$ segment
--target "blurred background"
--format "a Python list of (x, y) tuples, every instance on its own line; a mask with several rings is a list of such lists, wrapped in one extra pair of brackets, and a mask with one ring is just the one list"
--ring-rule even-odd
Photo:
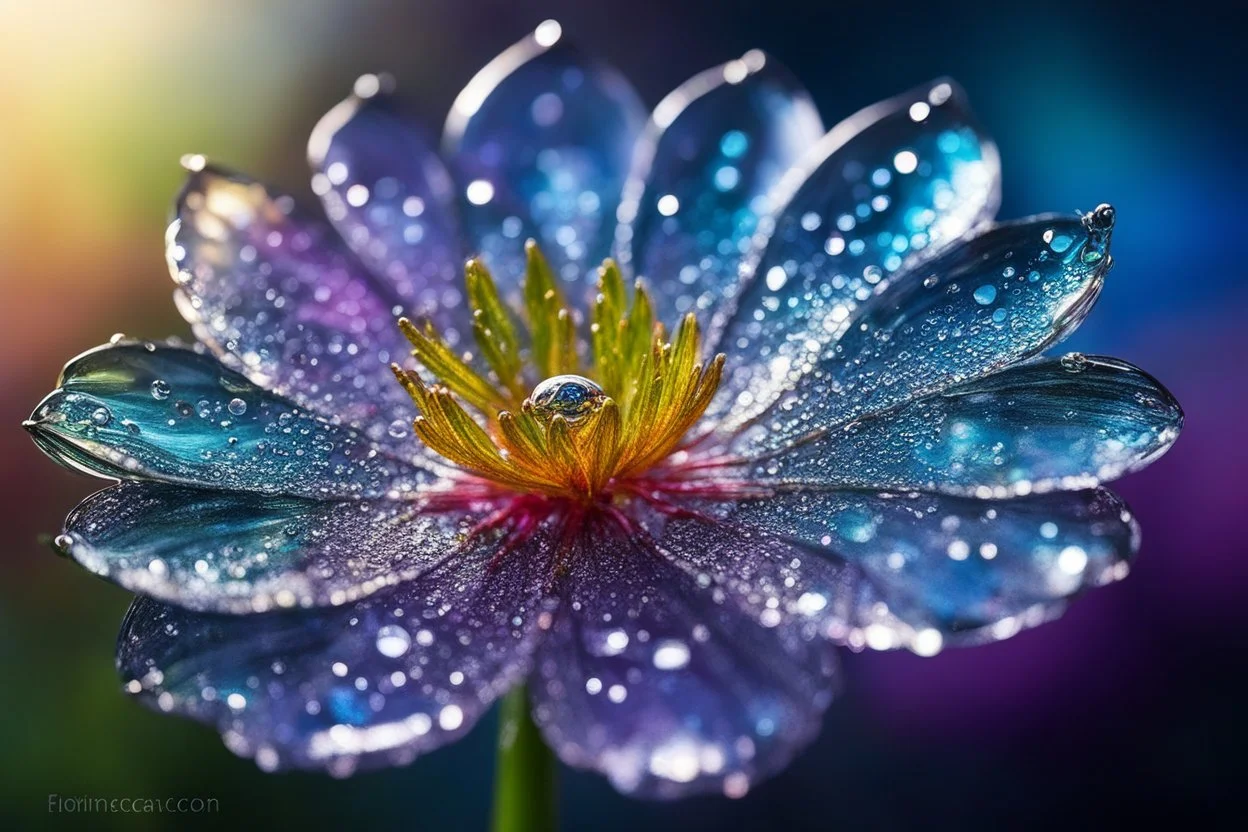
[(167, 0), (0, 0), (0, 545), (0, 821), (153, 828), (185, 823), (185, 816), (48, 816), (47, 795), (217, 797), (221, 820), (441, 829), (485, 827), (495, 725), (488, 719), (466, 741), (400, 769), (342, 782), (302, 775), (268, 776), (227, 752), (208, 728), (148, 713), (122, 695), (113, 670), (114, 638), (129, 596), (52, 555), (39, 536), (57, 533), (65, 512), (100, 485), (45, 461), (17, 425), (51, 387), (64, 360), (120, 331), (141, 337), (188, 333), (172, 305), (161, 240), (183, 153), (198, 152), (271, 181), (313, 204), (304, 159), (306, 133), (363, 71), (392, 71), (414, 110), (436, 129), (459, 87), (485, 62), (546, 17), (627, 72), (649, 105), (686, 77), (753, 47), (765, 48), (805, 80), (828, 125), (864, 105), (946, 72), (961, 81), (1003, 153), (1006, 217), (1113, 202), (1119, 213), (1112, 272), (1097, 311), (1068, 344), (1070, 348), (1119, 355), (1157, 375), (1187, 409), (1187, 429), (1168, 457), (1118, 486), (1144, 524), (1144, 549), (1130, 579), (1078, 602), (1063, 620), (996, 645), (924, 659), (902, 654), (849, 656), (847, 694), (830, 710), (822, 738), (785, 773), (736, 802), (709, 798), (668, 806), (627, 801), (596, 777), (565, 772), (561, 805), (566, 829), (804, 829), (1017, 828), (1122, 824), (1181, 812), (1187, 824), (1234, 825), (1248, 820), (1243, 793), (1248, 720), (1241, 683), (1248, 656), (1248, 560), (1243, 535), (1248, 291), (1242, 268), (1245, 174), (1242, 30), (1191, 0), (1178, 11), (1129, 2), (927, 3), (516, 0), (303, 0), (171, 2)]

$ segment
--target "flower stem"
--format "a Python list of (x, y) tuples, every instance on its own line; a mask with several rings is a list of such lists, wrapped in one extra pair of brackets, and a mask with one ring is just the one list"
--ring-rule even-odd
[(525, 686), (516, 686), (504, 698), (501, 704), (498, 752), (497, 756), (492, 826), (493, 832), (553, 832), (556, 827), (556, 792), (557, 766), (553, 755), (544, 742), (532, 719)]

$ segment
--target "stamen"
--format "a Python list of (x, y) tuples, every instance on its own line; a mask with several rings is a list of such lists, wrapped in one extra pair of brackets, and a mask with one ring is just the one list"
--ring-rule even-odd
[(444, 343), (430, 324), (421, 328), (404, 318), (399, 325), (413, 345), (413, 355), (439, 383), (430, 385), (416, 373), (394, 366), (394, 372), (419, 409), (414, 432), (426, 445), (469, 473), (515, 493), (570, 498), (574, 504), (595, 502), (615, 491), (637, 493), (627, 484), (673, 454), (707, 407), (722, 377), (723, 355), (705, 363), (700, 354), (700, 332), (694, 315), (686, 315), (670, 342), (664, 328), (653, 320), (653, 305), (642, 282), (636, 283), (631, 304), (619, 268), (608, 260), (599, 271), (599, 287), (590, 327), (592, 379), (581, 375), (575, 320), (540, 249), (530, 241), (524, 291), (524, 322), (517, 322), (501, 299), (491, 274), (479, 260), (466, 265), (467, 292), (479, 354), (489, 369), (484, 375)]

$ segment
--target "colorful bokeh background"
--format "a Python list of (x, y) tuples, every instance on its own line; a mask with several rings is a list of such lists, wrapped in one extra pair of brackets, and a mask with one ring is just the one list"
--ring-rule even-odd
[(216, 797), (220, 820), (446, 829), (485, 827), (495, 725), (489, 719), (464, 742), (400, 769), (341, 782), (310, 776), (267, 776), (225, 750), (211, 730), (147, 712), (121, 695), (112, 667), (114, 637), (129, 596), (53, 556), (40, 537), (57, 532), (68, 508), (99, 485), (45, 461), (18, 427), (68, 358), (120, 331), (145, 337), (187, 333), (172, 305), (161, 240), (183, 153), (199, 151), (311, 199), (304, 159), (306, 132), (363, 71), (390, 70), (416, 111), (438, 126), (456, 91), (488, 59), (547, 16), (626, 71), (649, 104), (687, 76), (756, 46), (768, 50), (804, 79), (829, 124), (860, 107), (944, 72), (959, 78), (999, 143), (1005, 166), (1005, 217), (1115, 203), (1114, 269), (1096, 313), (1068, 343), (1071, 348), (1122, 356), (1162, 378), (1186, 407), (1188, 426), (1169, 456), (1119, 486), (1144, 523), (1144, 550), (1130, 579), (1078, 602), (1063, 620), (996, 645), (924, 659), (902, 654), (848, 656), (847, 694), (830, 710), (822, 738), (783, 775), (737, 802), (709, 798), (665, 806), (627, 801), (595, 777), (565, 771), (561, 807), (567, 829), (790, 829), (1031, 828), (1119, 824), (1181, 812), (1187, 825), (1243, 823), (1248, 715), (1241, 684), (1248, 658), (1248, 574), (1245, 442), (1248, 281), (1244, 280), (1245, 187), (1243, 37), (1238, 24), (1191, 0), (1180, 8), (1058, 0), (1041, 4), (664, 1), (331, 0), (110, 0), (0, 0), (0, 541), (0, 823), (131, 828), (181, 825), (185, 817), (48, 815), (47, 796)]

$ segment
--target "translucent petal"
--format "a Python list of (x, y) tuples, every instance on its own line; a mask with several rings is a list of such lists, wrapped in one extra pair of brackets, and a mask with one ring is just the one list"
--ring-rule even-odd
[(760, 52), (751, 51), (741, 58), (698, 74), (666, 97), (656, 108), (637, 152), (619, 213), (621, 224), (616, 231), (619, 261), (650, 281), (659, 321), (673, 322), (690, 310), (702, 316), (737, 289), (739, 267), (761, 218), (773, 210), (767, 196), (783, 174), (823, 135), (823, 125), (808, 94), (781, 64)]
[(452, 346), (471, 343), (471, 319), (463, 297), (463, 258), (455, 212), (455, 190), (451, 177), (423, 132), (401, 114), (390, 92), (391, 79), (367, 74), (356, 82), (356, 93), (331, 110), (318, 124), (309, 139), (309, 159), (314, 171), (313, 188), (321, 197), (329, 217), (363, 262), (406, 302), (409, 314), (430, 318)]
[[(902, 645), (920, 653), (933, 653), (943, 646), (980, 643), (1004, 638), (1061, 614), (1067, 600), (1087, 589), (1124, 577), (1139, 543), (1138, 527), (1123, 502), (1107, 490), (1060, 492), (999, 501), (921, 493), (871, 493), (848, 491), (796, 491), (736, 505), (725, 518), (801, 544), (814, 553), (851, 566), (858, 571), (852, 602), (844, 613), (834, 604), (830, 634), (853, 645), (885, 649)], [(841, 595), (844, 584), (840, 579), (829, 588), (811, 587), (830, 598)]]
[(450, 559), (426, 576), (342, 608), (235, 616), (194, 613), (142, 598), (131, 607), (119, 640), (118, 667), (128, 690), (159, 711), (181, 714), (216, 727), (233, 753), (252, 758), (265, 770), (322, 769), (343, 777), (356, 770), (406, 764), (419, 755), (463, 736), (498, 696), (525, 675), (542, 615), (540, 571), (545, 562), (540, 549), (521, 551), (508, 569), (488, 569), (489, 548)]
[(1110, 228), (1093, 226), (1087, 218), (1043, 216), (998, 226), (920, 266), (914, 274), (881, 292), (812, 364), (773, 366), (774, 374), (796, 384), (764, 418), (768, 430), (753, 435), (767, 448), (779, 447), (794, 438), (908, 402), (912, 398), (981, 377), (1035, 355), (1060, 340), (1081, 322), (1097, 299), (1109, 264)]
[(372, 275), (345, 246), (332, 229), (298, 214), (290, 197), (277, 196), (247, 178), (208, 166), (191, 173), (176, 206), (176, 217), (167, 234), (167, 254), (178, 289), (174, 299), (199, 338), (227, 362), (261, 386), (291, 398), (303, 406), (367, 432), (371, 439), (397, 447), (416, 448), (409, 429), (413, 415), (410, 400), (387, 368), (411, 351), (396, 325), (396, 316), (405, 302), (393, 285)]
[(130, 480), (150, 479), (218, 489), (336, 499), (378, 497), (405, 492), (434, 477), (429, 471), (389, 456), (356, 432), (329, 423), (260, 388), (206, 354), (177, 346), (121, 341), (85, 353), (67, 364), (57, 388), (38, 405), (27, 425), (43, 451), (66, 466), (107, 477)]
[(536, 673), (531, 689), (535, 718), (560, 759), (571, 765), (600, 771), (622, 792), (647, 797), (672, 798), (707, 791), (739, 796), (759, 780), (781, 769), (818, 731), (820, 715), (833, 693), (834, 656), (827, 643), (807, 632), (804, 625), (773, 610), (770, 615), (752, 616), (726, 596), (745, 598), (708, 573), (699, 577), (641, 547), (636, 538), (602, 534), (568, 560), (562, 605), (538, 651)]
[(92, 572), (133, 591), (194, 610), (233, 613), (260, 612), (275, 608), (336, 605), (353, 601), (431, 569), (460, 546), (467, 524), (459, 514), (423, 513), (416, 504), (393, 501), (327, 502), (288, 497), (198, 490), (153, 483), (124, 483), (93, 495), (74, 510), (54, 544)]
[(609, 253), (615, 215), (635, 141), (645, 122), (645, 111), (630, 85), (613, 69), (595, 61), (560, 39), (558, 24), (549, 21), (487, 65), (456, 98), (447, 120), (443, 145), (459, 184), (465, 229), (474, 251), (493, 269), (501, 287), (516, 287), (524, 273), (524, 239), (535, 237), (557, 273), (568, 281), (579, 281), (583, 291), (571, 291), (573, 301), (583, 301), (596, 281), (596, 267)]
[(1184, 417), (1176, 400), (1150, 376), (1126, 363), (1109, 358), (1071, 354), (1065, 357), (1018, 365), (989, 376), (831, 430), (753, 464), (752, 478), (767, 481), (904, 490), (919, 489), (997, 498), (1058, 489), (1087, 488), (1143, 467), (1165, 452), (1177, 437)]
[(717, 319), (714, 330), (724, 332), (719, 345), (731, 362), (713, 413), (729, 411), (742, 420), (762, 409), (782, 391), (791, 373), (813, 360), (840, 332), (857, 307), (906, 265), (918, 262), (994, 216), (1000, 200), (999, 158), (994, 143), (978, 126), (963, 92), (949, 80), (938, 80), (858, 112), (833, 128), (782, 180), (773, 199), (784, 206), (773, 223), (764, 223), (759, 235), (765, 246), (751, 269), (752, 277), (727, 325)]

